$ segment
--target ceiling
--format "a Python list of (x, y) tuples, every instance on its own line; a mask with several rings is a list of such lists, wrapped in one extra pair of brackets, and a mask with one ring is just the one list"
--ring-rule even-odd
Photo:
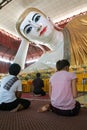
[[(0, 10), (0, 27), (1, 31), (2, 29), (6, 31), (7, 33), (4, 34), (2, 30), (2, 33), (0, 30), (0, 57), (5, 58), (5, 57), (11, 60), (13, 60), (13, 59), (17, 52), (18, 48), (20, 44), (20, 41), (19, 36), (16, 30), (16, 22), (20, 15), (26, 8), (31, 7), (35, 7), (43, 11), (48, 16), (52, 19), (53, 22), (58, 22), (62, 20), (72, 16), (80, 13), (81, 12), (87, 11), (87, 0), (13, 0), (6, 5), (6, 6), (1, 9)], [(29, 46), (28, 54), (27, 56), (27, 60), (42, 55), (43, 51), (39, 48), (34, 45), (36, 44), (33, 44)], [(43, 48), (47, 51), (50, 50), (46, 47)], [(11, 36), (10, 34), (10, 39), (8, 38), (9, 36), (8, 33), (13, 34)], [(15, 38), (12, 38), (14, 34)]]

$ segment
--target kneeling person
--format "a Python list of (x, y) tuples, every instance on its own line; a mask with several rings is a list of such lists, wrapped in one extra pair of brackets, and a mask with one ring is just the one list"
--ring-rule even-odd
[(22, 84), (20, 80), (19, 80), (17, 76), (20, 72), (21, 70), (21, 66), (20, 68), (19, 64), (13, 63), (9, 68), (9, 75), (5, 77), (1, 80), (0, 95), (0, 110), (7, 111), (15, 112), (23, 109), (27, 109), (30, 105), (32, 103), (28, 100), (24, 99), (21, 98), (22, 94)]
[(34, 88), (33, 93), (37, 95), (42, 95), (42, 96), (46, 95), (46, 92), (43, 90), (44, 84), (43, 80), (40, 78), (41, 74), (40, 73), (36, 73), (36, 77), (32, 82)]

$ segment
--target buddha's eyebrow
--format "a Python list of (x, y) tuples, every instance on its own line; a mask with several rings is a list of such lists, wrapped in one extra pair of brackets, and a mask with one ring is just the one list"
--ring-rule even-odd
[(31, 25), (29, 24), (24, 27), (24, 32), (26, 28), (26, 27)]
[(32, 18), (33, 21), (34, 17), (39, 13), (35, 13)]

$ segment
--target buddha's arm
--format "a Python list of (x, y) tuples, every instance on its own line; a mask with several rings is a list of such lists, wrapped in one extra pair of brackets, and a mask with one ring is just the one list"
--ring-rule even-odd
[(14, 59), (14, 63), (18, 63), (21, 67), (23, 69), (24, 69), (25, 61), (26, 58), (29, 45), (28, 41), (26, 39), (22, 39), (20, 46)]

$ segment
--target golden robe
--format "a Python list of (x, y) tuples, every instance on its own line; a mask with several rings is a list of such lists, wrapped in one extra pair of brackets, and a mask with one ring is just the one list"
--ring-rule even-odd
[[(87, 66), (87, 14), (85, 15), (81, 15), (74, 18), (66, 25), (64, 29), (65, 31), (64, 35), (64, 39), (66, 43), (64, 49), (65, 47), (65, 56), (68, 52), (68, 59), (70, 59), (70, 64), (73, 65), (78, 65), (76, 66), (81, 65), (81, 66), (83, 65)], [(66, 55), (65, 58), (67, 57)], [(67, 34), (68, 32), (68, 36)]]

